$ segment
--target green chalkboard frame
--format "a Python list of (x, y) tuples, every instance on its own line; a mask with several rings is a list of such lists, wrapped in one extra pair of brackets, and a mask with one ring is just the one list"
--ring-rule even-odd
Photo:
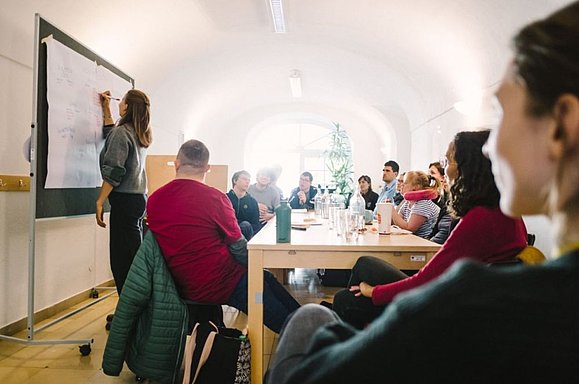
[(103, 66), (122, 78), (130, 82), (134, 86), (134, 79), (118, 68), (48, 21), (37, 14), (37, 33), (35, 45), (35, 111), (35, 120), (32, 124), (31, 157), (31, 181), (32, 185), (31, 192), (35, 198), (35, 218), (52, 218), (95, 214), (95, 202), (99, 192), (99, 188), (82, 188), (44, 189), (47, 174), (48, 138), (47, 68), (47, 51), (46, 44), (42, 44), (43, 39), (52, 35), (56, 40), (98, 64)]

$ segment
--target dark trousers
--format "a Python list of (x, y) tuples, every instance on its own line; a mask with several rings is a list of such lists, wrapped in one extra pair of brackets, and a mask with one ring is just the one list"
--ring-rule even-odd
[[(271, 272), (264, 270), (263, 310), (264, 316), (264, 324), (274, 332), (279, 333), (286, 319), (289, 315), (300, 307), (300, 305), (283, 286), (276, 279)], [(248, 274), (246, 273), (240, 280), (228, 301), (227, 305), (231, 306), (247, 314), (248, 312)]]
[(142, 242), (143, 224), (142, 224), (145, 213), (146, 203), (146, 195), (112, 192), (108, 198), (111, 207), (109, 224), (110, 228), (109, 232), (110, 240), (110, 263), (117, 291), (120, 295), (129, 270), (135, 255)]
[[(333, 304), (333, 310), (346, 322), (359, 329), (363, 329), (368, 324), (378, 317), (384, 310), (385, 306), (377, 306), (373, 304), (371, 299), (363, 296), (355, 296), (355, 293), (345, 289), (335, 293)], [(348, 286), (358, 285), (363, 281), (373, 286), (390, 283), (401, 280), (408, 277), (408, 276), (389, 263), (378, 258), (370, 256), (362, 256), (357, 261), (352, 270)]]
[(238, 223), (240, 227), (242, 234), (248, 242), (255, 235), (254, 230), (251, 224), (247, 221), (240, 221)]

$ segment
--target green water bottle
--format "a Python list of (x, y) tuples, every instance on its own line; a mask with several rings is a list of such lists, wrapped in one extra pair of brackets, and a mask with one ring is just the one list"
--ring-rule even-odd
[(291, 243), (291, 209), (289, 205), (287, 199), (282, 199), (279, 206), (275, 209), (276, 217), (276, 239), (277, 243)]

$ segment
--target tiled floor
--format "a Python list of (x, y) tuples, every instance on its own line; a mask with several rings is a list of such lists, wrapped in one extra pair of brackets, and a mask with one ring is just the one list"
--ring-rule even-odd
[[(99, 383), (135, 383), (135, 375), (125, 368), (119, 377), (110, 377), (103, 374), (100, 368), (107, 335), (104, 325), (107, 314), (113, 313), (118, 299), (116, 294), (36, 334), (34, 340), (49, 339), (80, 339), (95, 338), (89, 356), (81, 356), (78, 345), (66, 344), (42, 346), (29, 346), (0, 340), (0, 383), (5, 384), (47, 384), (56, 383), (60, 384)], [(330, 300), (338, 289), (321, 286), (314, 270), (299, 269), (289, 272), (287, 288), (300, 303), (318, 303), (322, 300)], [(246, 316), (233, 308), (224, 307), (224, 319), (227, 326), (244, 328), (247, 322)], [(276, 334), (266, 329), (264, 345), (264, 360), (267, 365), (277, 342)], [(13, 336), (25, 338), (27, 333), (22, 332)]]

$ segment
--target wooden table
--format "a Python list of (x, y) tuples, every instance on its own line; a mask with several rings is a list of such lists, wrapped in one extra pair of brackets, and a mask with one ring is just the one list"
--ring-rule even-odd
[[(248, 274), (248, 328), (251, 345), (251, 360), (252, 384), (262, 383), (263, 365), (263, 268), (352, 268), (358, 258), (364, 255), (372, 255), (387, 261), (400, 269), (420, 269), (439, 249), (440, 245), (413, 235), (382, 235), (368, 230), (355, 241), (349, 241), (337, 236), (335, 230), (330, 230), (326, 222), (322, 225), (312, 225), (306, 231), (291, 230), (291, 243), (276, 243), (275, 220), (273, 218), (248, 244), (249, 257)], [(294, 214), (291, 221), (294, 222), (296, 215)]]

